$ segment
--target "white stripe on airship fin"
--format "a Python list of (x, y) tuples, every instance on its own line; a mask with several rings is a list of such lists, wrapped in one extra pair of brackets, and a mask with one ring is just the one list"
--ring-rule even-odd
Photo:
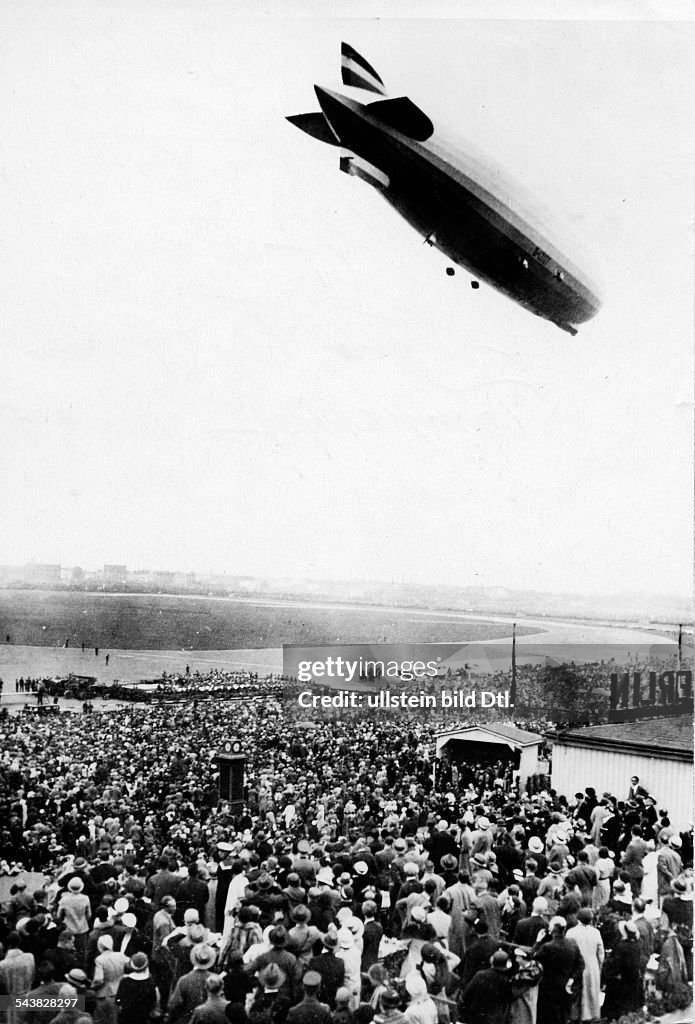
[(383, 81), (373, 67), (352, 47), (344, 41), (341, 45), (341, 74), (343, 84), (367, 90), (385, 96), (387, 95)]

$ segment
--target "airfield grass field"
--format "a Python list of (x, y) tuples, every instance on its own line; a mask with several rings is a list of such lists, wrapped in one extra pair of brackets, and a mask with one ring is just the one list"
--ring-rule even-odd
[[(279, 647), (284, 643), (381, 642), (452, 642), (494, 639), (511, 635), (511, 623), (466, 618), (464, 613), (439, 613), (406, 608), (356, 607), (294, 602), (254, 602), (225, 598), (28, 590), (0, 590), (0, 642), (14, 645), (60, 647), (98, 646), (104, 652), (115, 649), (147, 651), (213, 651)], [(518, 635), (537, 632), (532, 628), (518, 627)]]

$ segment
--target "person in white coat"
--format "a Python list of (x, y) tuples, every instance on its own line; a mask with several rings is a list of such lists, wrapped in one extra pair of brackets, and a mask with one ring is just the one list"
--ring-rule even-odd
[(346, 927), (341, 927), (338, 933), (338, 941), (339, 945), (335, 955), (344, 962), (345, 972), (343, 984), (350, 994), (349, 1008), (353, 1011), (357, 1009), (360, 1000), (361, 980), (361, 956), (356, 944), (354, 934)]
[(606, 955), (599, 930), (592, 925), (593, 915), (589, 908), (584, 907), (578, 911), (578, 924), (566, 931), (566, 938), (574, 940), (579, 948), (584, 961), (584, 965), (581, 994), (580, 1019), (583, 1023), (598, 1021), (601, 1015), (600, 993), (601, 989), (601, 969)]

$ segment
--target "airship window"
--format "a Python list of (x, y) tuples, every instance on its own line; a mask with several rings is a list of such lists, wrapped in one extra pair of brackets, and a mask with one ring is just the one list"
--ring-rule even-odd
[(529, 267), (529, 263), (527, 259), (525, 257), (522, 261), (522, 267), (523, 265), (524, 269), (528, 269)]
[(555, 277), (561, 281), (564, 281), (564, 274), (561, 270), (557, 270), (556, 273)]

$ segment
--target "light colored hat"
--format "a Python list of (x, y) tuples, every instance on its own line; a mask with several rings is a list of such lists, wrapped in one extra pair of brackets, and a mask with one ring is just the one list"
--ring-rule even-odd
[(480, 830), (484, 830), (488, 829), (490, 824), (489, 820), (486, 816), (482, 815), (478, 818), (477, 826)]
[(317, 883), (329, 886), (334, 888), (335, 882), (335, 877), (332, 870), (328, 867), (325, 867), (320, 869), (316, 877)]
[(84, 884), (81, 878), (75, 876), (69, 880), (68, 885), (68, 889), (72, 892), (78, 893), (82, 892), (84, 888)]
[(538, 854), (543, 852), (543, 843), (541, 839), (536, 836), (532, 836), (528, 842), (528, 848), (530, 852)]
[(131, 913), (127, 913), (122, 916), (122, 921), (123, 925), (127, 928), (135, 928), (137, 924), (137, 919), (135, 915)]
[(427, 991), (427, 986), (421, 974), (417, 970), (407, 973), (405, 980), (405, 986), (406, 990), (411, 997), (416, 998), (426, 995)]
[(82, 987), (89, 985), (89, 979), (85, 972), (79, 968), (72, 968), (66, 975), (66, 979), (70, 982)]
[(438, 831), (445, 831), (449, 826), (448, 822), (444, 819), (440, 819), (437, 823), (436, 827)]
[(411, 913), (411, 919), (419, 923), (422, 923), (426, 921), (426, 911), (424, 907), (417, 905), (412, 908)]
[(196, 945), (191, 949), (190, 958), (194, 967), (199, 967), (203, 969), (209, 969), (215, 964), (217, 957), (216, 951), (206, 944), (202, 943)]
[(114, 909), (115, 913), (120, 914), (128, 913), (130, 905), (128, 899), (124, 897), (119, 897), (114, 903)]
[(113, 950), (113, 939), (111, 935), (107, 934), (99, 937), (97, 944), (99, 951), (104, 952)]
[(363, 875), (367, 874), (368, 870), (368, 866), (366, 862), (361, 860), (359, 860), (354, 863), (354, 871), (359, 875)]

